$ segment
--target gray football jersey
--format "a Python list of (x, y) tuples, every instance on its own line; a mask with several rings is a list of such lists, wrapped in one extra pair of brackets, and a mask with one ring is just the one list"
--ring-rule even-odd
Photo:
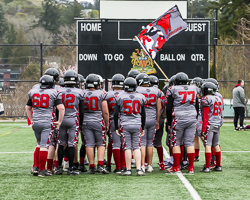
[(138, 93), (130, 93), (124, 92), (119, 95), (118, 95), (116, 99), (117, 105), (121, 106), (120, 107), (120, 116), (121, 124), (124, 125), (133, 125), (137, 124), (140, 125), (141, 123), (141, 106), (144, 106), (146, 102), (146, 100), (144, 96), (142, 94)]
[(156, 107), (158, 98), (161, 98), (161, 92), (158, 88), (154, 87), (143, 87), (139, 86), (138, 88), (137, 86), (136, 92), (140, 93), (144, 95), (146, 100), (145, 106), (146, 116), (147, 119), (156, 119)]
[(107, 94), (106, 101), (107, 99), (109, 110), (109, 115), (111, 121), (114, 117), (113, 118), (114, 112), (114, 111), (116, 103), (116, 97), (120, 94), (124, 92), (124, 90), (118, 90), (114, 91), (109, 91)]
[(106, 101), (106, 93), (102, 90), (91, 90), (87, 89), (83, 92), (85, 93), (84, 106), (84, 121), (101, 121), (102, 117), (102, 103), (105, 99)]
[(192, 85), (176, 85), (178, 86), (173, 86), (169, 88), (167, 94), (168, 96), (172, 96), (174, 100), (173, 105), (172, 117), (184, 117), (197, 116), (197, 112), (195, 106), (198, 89), (196, 86)]
[(32, 107), (34, 108), (33, 113), (33, 121), (46, 122), (48, 122), (48, 120), (53, 118), (54, 104), (57, 99), (61, 99), (61, 94), (59, 93), (54, 89), (40, 89), (33, 88), (35, 89), (31, 89), (28, 94), (30, 100), (31, 98), (32, 102)]
[(216, 126), (220, 126), (221, 124), (221, 114), (222, 112), (221, 107), (222, 103), (221, 99), (217, 96), (213, 95), (208, 95), (204, 97), (201, 100), (202, 112), (204, 107), (209, 107), (209, 118), (208, 122), (212, 125)]
[(65, 113), (64, 117), (68, 117), (68, 118), (72, 117), (76, 117), (77, 116), (79, 112), (78, 113), (79, 108), (79, 104), (81, 100), (84, 100), (84, 94), (82, 90), (77, 88), (64, 87), (60, 87), (62, 88), (59, 88), (59, 91), (62, 95), (62, 101), (65, 107)]
[[(34, 89), (40, 89), (40, 84), (36, 84), (31, 88)], [(55, 88), (58, 92), (61, 87), (59, 85), (55, 85), (54, 88), (54, 90)]]

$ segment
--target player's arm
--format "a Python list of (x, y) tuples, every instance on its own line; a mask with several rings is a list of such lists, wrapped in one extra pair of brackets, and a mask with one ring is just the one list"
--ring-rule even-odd
[(202, 120), (203, 124), (202, 122), (202, 131), (201, 136), (203, 137), (206, 131), (207, 125), (208, 125), (209, 115), (209, 109), (211, 109), (207, 106), (205, 106), (204, 108), (203, 106), (203, 111)]
[(33, 123), (32, 112), (32, 101), (30, 98), (27, 102), (26, 107), (25, 106), (26, 110), (27, 116), (30, 120), (31, 124)]
[(159, 122), (161, 114), (161, 108), (162, 108), (161, 104), (161, 100), (159, 97), (157, 100), (156, 110), (157, 108), (156, 115), (156, 130), (160, 129), (159, 128)]
[(58, 112), (58, 121), (54, 123), (56, 127), (54, 128), (58, 129), (60, 126), (62, 122), (65, 112), (65, 108), (63, 104), (62, 103), (62, 99), (56, 99), (54, 104), (58, 110), (59, 114)]
[(172, 96), (168, 96), (167, 101), (166, 111), (167, 119), (168, 126), (171, 126), (172, 120), (172, 114), (173, 104), (174, 100)]
[(104, 119), (106, 131), (108, 131), (109, 123), (109, 114), (108, 105), (106, 100), (105, 99), (102, 103), (102, 111)]
[(115, 106), (114, 115), (114, 123), (116, 131), (116, 133), (120, 136), (121, 136), (119, 132), (118, 117), (119, 119), (120, 106), (116, 104)]
[(81, 128), (83, 122), (84, 116), (84, 102), (82, 99), (79, 104), (79, 124)]
[(197, 113), (196, 119), (197, 117), (198, 119), (199, 110), (199, 106), (198, 97), (196, 97), (196, 101), (195, 106)]
[(144, 130), (146, 121), (146, 114), (145, 107), (144, 104), (141, 108), (141, 129), (142, 127), (141, 136), (145, 135), (144, 134)]

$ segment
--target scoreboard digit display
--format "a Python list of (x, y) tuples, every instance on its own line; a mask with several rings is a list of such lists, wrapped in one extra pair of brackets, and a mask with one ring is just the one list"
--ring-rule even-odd
[[(152, 61), (142, 49), (139, 44), (135, 39), (134, 36), (141, 32), (143, 28), (147, 26), (152, 21), (146, 20), (108, 20), (101, 19), (97, 20), (77, 20), (77, 42), (78, 46), (77, 53), (77, 57), (78, 73), (79, 73), (86, 77), (89, 73), (95, 73), (100, 75), (105, 79), (110, 79), (115, 73), (122, 73), (125, 77), (132, 68), (146, 73), (155, 75), (159, 78), (164, 78), (164, 77)], [(210, 31), (210, 21), (196, 20), (194, 21), (187, 21), (188, 27), (186, 30), (175, 36), (165, 43), (157, 55), (155, 60), (169, 78), (170, 77), (179, 72), (184, 72), (188, 74), (189, 78), (199, 77), (204, 78), (209, 78), (209, 58), (210, 49), (209, 45)]]

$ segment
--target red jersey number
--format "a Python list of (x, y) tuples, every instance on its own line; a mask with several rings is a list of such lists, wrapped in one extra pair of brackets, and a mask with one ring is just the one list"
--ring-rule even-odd
[(75, 95), (71, 94), (67, 94), (66, 97), (66, 102), (65, 99), (65, 94), (62, 94), (62, 101), (65, 107), (65, 108), (72, 109), (74, 108), (74, 105), (73, 104), (75, 100)]
[(192, 101), (191, 99), (190, 104), (193, 104), (194, 103), (195, 93), (194, 91), (190, 91), (186, 92), (188, 91), (182, 91), (184, 92), (179, 92), (179, 95), (183, 95), (183, 99), (181, 103), (181, 104), (185, 104), (187, 97), (187, 95), (192, 95)]
[(215, 102), (214, 104), (214, 108), (213, 115), (216, 116), (221, 116), (221, 104), (222, 106), (221, 102)]
[(85, 110), (97, 111), (98, 109), (98, 98), (96, 97), (89, 97), (91, 98), (86, 97), (85, 100), (86, 101), (90, 101), (88, 102), (84, 102), (85, 108)]
[(146, 100), (145, 108), (146, 107), (148, 107), (156, 105), (156, 102), (157, 98), (155, 94), (148, 94), (150, 95), (146, 94), (142, 94), (145, 96)]
[(136, 114), (140, 112), (140, 101), (138, 100), (133, 100), (135, 101), (129, 100), (124, 100), (123, 103), (124, 109), (125, 107), (124, 113), (126, 113), (128, 115), (133, 114), (131, 113)]
[(112, 112), (114, 112), (115, 108), (116, 103), (115, 105), (114, 101), (114, 97), (110, 98), (109, 97), (108, 103), (109, 101), (109, 110)]
[(49, 105), (49, 95), (47, 94), (41, 94), (43, 95), (38, 94), (34, 94), (32, 97), (32, 106), (35, 107), (47, 108)]

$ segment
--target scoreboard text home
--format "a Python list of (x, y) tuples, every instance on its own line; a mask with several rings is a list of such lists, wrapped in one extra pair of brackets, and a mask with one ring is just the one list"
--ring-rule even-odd
[[(142, 49), (134, 37), (145, 27), (152, 21), (146, 20), (79, 20), (77, 23), (77, 39), (78, 49), (77, 54), (78, 72), (86, 77), (88, 74), (93, 73), (99, 74), (106, 79), (111, 78), (116, 73), (127, 74), (130, 69), (135, 69), (148, 74), (153, 74), (160, 78), (164, 78), (153, 62)], [(172, 38), (164, 44), (162, 48), (156, 57), (156, 61), (166, 74), (169, 77), (181, 71), (187, 73), (190, 78), (198, 77), (207, 78), (209, 75), (209, 34), (210, 26), (209, 21), (187, 21), (188, 27), (186, 30)]]

